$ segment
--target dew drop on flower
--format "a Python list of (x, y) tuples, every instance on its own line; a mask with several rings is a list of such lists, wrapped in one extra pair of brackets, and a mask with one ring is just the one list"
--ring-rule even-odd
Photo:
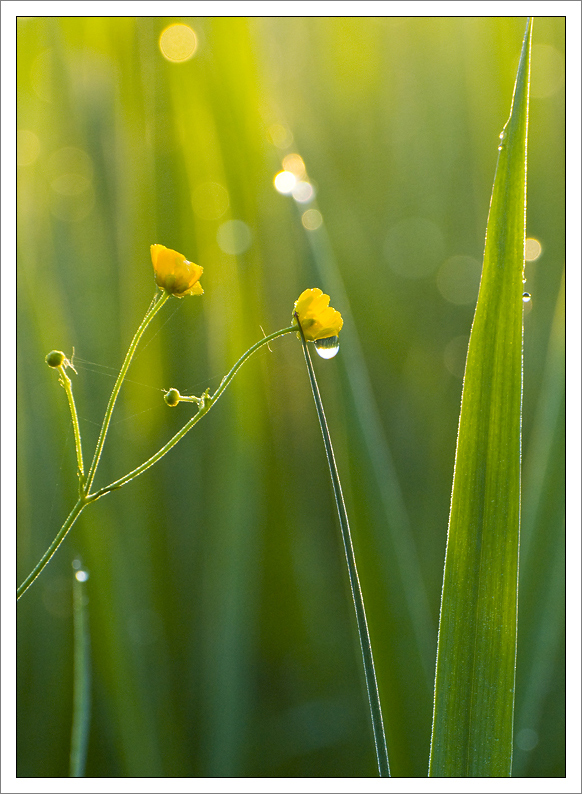
[(327, 338), (315, 340), (315, 347), (319, 356), (325, 359), (331, 359), (339, 352), (339, 340), (337, 336), (333, 336)]

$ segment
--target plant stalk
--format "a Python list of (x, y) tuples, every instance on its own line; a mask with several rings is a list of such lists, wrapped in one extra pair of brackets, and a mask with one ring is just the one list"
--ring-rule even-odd
[(382, 713), (369, 634), (366, 617), (363, 597), (358, 576), (348, 519), (328, 427), (313, 367), (301, 325), (297, 314), (295, 315), (300, 331), (304, 354), (325, 448), (339, 519), (355, 611), (361, 649), (379, 772), (379, 777), (390, 777), (389, 761), (382, 718)]
[(73, 694), (73, 716), (71, 734), (70, 769), (69, 777), (83, 777), (85, 773), (85, 767), (89, 734), (91, 706), (91, 675), (90, 642), (86, 588), (85, 579), (78, 579), (76, 573), (73, 580), (73, 615), (74, 671)]
[(205, 415), (221, 396), (240, 368), (250, 356), (263, 346), (278, 337), (297, 330), (295, 324), (277, 331), (261, 339), (242, 355), (222, 381), (215, 393), (201, 398), (202, 406), (196, 414), (157, 452), (141, 465), (123, 477), (91, 494), (87, 493), (91, 483), (89, 474), (94, 475), (115, 401), (121, 384), (139, 340), (149, 322), (168, 296), (164, 296), (149, 310), (135, 335), (113, 390), (108, 407), (109, 416), (105, 418), (96, 451), (91, 468), (85, 483), (86, 492), (82, 494), (57, 535), (39, 562), (17, 590), (17, 600), (20, 598), (45, 567), (63, 541), (76, 520), (85, 507), (111, 491), (119, 488), (131, 481), (151, 467), (185, 436), (188, 431)]
[(84, 469), (80, 431), (77, 412), (72, 389), (72, 383), (65, 370), (65, 364), (60, 365), (60, 381), (64, 388), (66, 393), (69, 405), (74, 434), (75, 444), (77, 459), (78, 470), (81, 481), (80, 485), (83, 487), (84, 483)]
[(153, 305), (151, 305), (133, 338), (113, 388), (107, 407), (94, 455), (85, 483), (84, 493), (88, 494), (92, 484), (100, 458), (116, 400), (138, 344), (147, 327), (155, 315), (162, 307), (171, 295), (167, 291), (155, 296)]
[(17, 601), (23, 595), (48, 563), (65, 538), (71, 528), (82, 511), (89, 502), (85, 497), (80, 497), (67, 518), (60, 530), (43, 556), (28, 576), (17, 589)]
[(191, 430), (194, 426), (211, 408), (215, 404), (246, 360), (261, 347), (278, 337), (296, 330), (296, 326), (293, 325), (275, 332), (260, 340), (243, 354), (223, 379), (215, 393), (203, 398), (204, 404), (194, 416), (161, 448), (145, 462), (121, 478), (95, 492), (90, 498), (94, 500), (113, 490), (121, 487), (143, 473), (157, 462)]

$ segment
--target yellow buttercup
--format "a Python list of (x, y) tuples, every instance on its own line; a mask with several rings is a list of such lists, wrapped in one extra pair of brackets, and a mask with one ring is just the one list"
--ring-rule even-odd
[(343, 319), (338, 311), (329, 306), (330, 297), (322, 292), (320, 288), (312, 288), (304, 291), (295, 302), (293, 316), (295, 322), (299, 319), (306, 341), (314, 341), (331, 337), (337, 337), (343, 325)]
[(181, 253), (159, 244), (153, 244), (151, 248), (151, 254), (155, 275), (155, 279), (158, 286), (176, 297), (181, 298), (187, 295), (201, 295), (204, 291), (199, 281), (203, 271), (202, 267), (187, 260)]

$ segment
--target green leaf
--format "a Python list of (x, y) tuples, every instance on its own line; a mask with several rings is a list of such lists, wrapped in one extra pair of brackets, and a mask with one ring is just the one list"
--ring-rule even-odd
[(429, 774), (433, 776), (488, 777), (511, 775), (517, 620), (518, 559), (520, 514), (523, 272), (524, 264), (528, 104), (532, 19), (527, 24), (516, 80), (510, 117), (500, 137), (499, 154), (488, 219), (482, 279), (469, 345), (462, 396), (442, 596), (435, 685), (435, 698)]

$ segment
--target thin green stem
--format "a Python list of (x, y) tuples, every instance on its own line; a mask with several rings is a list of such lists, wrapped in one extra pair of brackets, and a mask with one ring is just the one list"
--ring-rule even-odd
[(22, 596), (48, 563), (65, 538), (71, 528), (82, 511), (89, 502), (85, 497), (80, 497), (55, 538), (39, 562), (17, 590), (17, 601)]
[(242, 355), (224, 378), (214, 394), (200, 398), (201, 405), (198, 412), (159, 450), (141, 465), (123, 477), (104, 487), (87, 497), (92, 501), (113, 490), (118, 489), (146, 471), (165, 455), (169, 450), (179, 442), (210, 409), (218, 400), (246, 360), (265, 344), (280, 336), (297, 330), (297, 326), (293, 325), (275, 332), (260, 340)]
[(77, 413), (72, 388), (72, 383), (66, 373), (65, 369), (66, 365), (64, 363), (59, 367), (60, 373), (60, 381), (64, 388), (66, 393), (70, 409), (74, 434), (78, 468), (79, 473), (81, 480), (81, 487), (83, 487), (84, 482), (84, 469), (80, 431)]
[(86, 588), (87, 573), (81, 569), (76, 572), (73, 582), (74, 675), (73, 686), (73, 714), (71, 734), (70, 769), (69, 777), (84, 777), (89, 732), (91, 705), (91, 675), (90, 642)]
[(328, 427), (313, 367), (301, 325), (296, 314), (296, 319), (299, 326), (305, 359), (325, 447), (339, 519), (353, 599), (362, 654), (375, 746), (380, 777), (390, 777), (389, 762), (382, 717), (382, 713), (369, 634), (364, 605), (355, 559), (348, 519)]
[(77, 414), (72, 391), (72, 384), (65, 372), (65, 364), (60, 367), (60, 381), (65, 389), (70, 407), (75, 438), (78, 465), (81, 479), (80, 497), (48, 549), (29, 575), (17, 589), (17, 601), (22, 596), (48, 563), (63, 541), (76, 520), (86, 505), (95, 500), (95, 495), (89, 495), (90, 490), (103, 447), (115, 403), (123, 381), (141, 337), (150, 322), (169, 297), (169, 293), (156, 294), (143, 320), (133, 338), (110, 397), (99, 436), (93, 460), (86, 477), (84, 475), (80, 434)]
[(211, 398), (212, 403), (216, 402), (230, 383), (240, 368), (250, 356), (254, 354), (259, 348), (278, 337), (297, 330), (297, 328), (294, 324), (290, 326), (272, 333), (257, 342), (243, 354), (223, 379), (217, 390)]
[(116, 400), (138, 344), (145, 330), (155, 315), (170, 297), (170, 293), (166, 292), (157, 294), (133, 338), (113, 388), (107, 407), (94, 455), (86, 480), (84, 493), (88, 494), (92, 484), (100, 458)]
[[(246, 360), (261, 347), (278, 337), (297, 330), (297, 326), (293, 325), (275, 332), (260, 340), (242, 355), (222, 381), (214, 395), (206, 395), (200, 399), (200, 407), (198, 413), (193, 417), (156, 453), (141, 465), (123, 477), (93, 493), (85, 493), (80, 498), (45, 554), (22, 584), (17, 590), (17, 599), (19, 599), (45, 567), (60, 545), (85, 506), (110, 492), (123, 486), (147, 470), (169, 451), (210, 409), (215, 404)], [(133, 351), (146, 326), (165, 299), (161, 298), (147, 314), (132, 342)], [(108, 407), (112, 409), (122, 380), (119, 376)], [(97, 451), (92, 464), (93, 477), (98, 460)], [(126, 372), (131, 358), (128, 354), (124, 363)], [(104, 420), (102, 431), (103, 440), (107, 428)], [(90, 486), (89, 474), (85, 485), (87, 492)]]

